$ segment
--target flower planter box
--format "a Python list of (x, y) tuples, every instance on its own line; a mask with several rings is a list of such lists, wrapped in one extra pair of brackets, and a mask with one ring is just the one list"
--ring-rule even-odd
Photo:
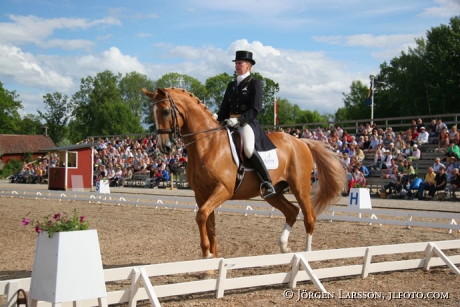
[(106, 297), (106, 289), (97, 231), (95, 230), (84, 230), (80, 231), (59, 232), (52, 234), (51, 238), (48, 237), (46, 232), (37, 235), (36, 249), (31, 281), (30, 299), (33, 301), (45, 301), (53, 303), (58, 303)]

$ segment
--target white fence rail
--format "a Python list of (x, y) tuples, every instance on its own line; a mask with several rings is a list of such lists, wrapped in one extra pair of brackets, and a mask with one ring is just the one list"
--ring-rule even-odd
[[(323, 213), (316, 217), (320, 220), (357, 222), (381, 224), (410, 227), (421, 227), (445, 229), (450, 233), (454, 230), (460, 231), (460, 226), (457, 221), (460, 221), (460, 213), (406, 210), (378, 209), (355, 209), (351, 210), (346, 206), (331, 206)], [(112, 204), (118, 205), (123, 204), (138, 206), (152, 206), (156, 208), (163, 208), (197, 210), (197, 206), (193, 198), (189, 197), (177, 197), (153, 195), (123, 194), (102, 194), (87, 192), (42, 191), (26, 190), (21, 191), (3, 188), (0, 193), (0, 197), (21, 197), (47, 199), (57, 199), (60, 201), (82, 201)], [(265, 202), (259, 201), (227, 201), (222, 205), (216, 209), (216, 213), (226, 212), (233, 213), (240, 213), (246, 215), (259, 215), (271, 217), (276, 216), (282, 216), (282, 213)], [(302, 213), (299, 213), (298, 219), (303, 219)]]
[[(159, 298), (205, 292), (215, 292), (216, 298), (221, 298), (228, 290), (284, 284), (291, 288), (297, 288), (297, 282), (312, 281), (313, 285), (318, 291), (327, 292), (320, 279), (353, 276), (360, 276), (365, 279), (369, 274), (382, 272), (417, 269), (422, 268), (426, 270), (436, 266), (448, 266), (455, 274), (460, 275), (460, 271), (456, 265), (460, 263), (460, 240), (443, 241), (362, 247), (314, 251), (298, 253), (279, 254), (225, 259), (221, 258), (126, 267), (109, 269), (104, 270), (105, 279), (106, 283), (125, 280), (130, 283), (128, 289), (116, 290), (107, 292), (107, 304), (127, 303), (131, 306), (135, 306), (138, 301), (149, 300), (154, 307), (159, 305)], [(215, 269), (217, 277), (212, 279), (189, 281), (170, 284), (152, 285), (150, 278), (161, 276), (203, 272)], [(16, 303), (18, 289), (30, 290), (30, 278), (0, 281), (0, 295), (6, 295), (6, 307), (13, 307)], [(237, 270), (275, 267), (266, 274), (237, 277), (228, 277), (231, 271)], [(353, 264), (312, 269), (310, 263), (314, 262), (320, 266), (322, 262), (327, 262), (331, 260), (343, 260), (357, 257)], [(399, 255), (399, 260), (389, 261), (372, 262), (376, 255)], [(97, 299), (79, 301), (77, 305), (82, 307), (99, 305)], [(50, 306), (51, 303), (39, 302), (38, 306)], [(65, 302), (62, 306), (73, 306), (73, 302)], [(448, 250), (451, 256), (445, 255)]]

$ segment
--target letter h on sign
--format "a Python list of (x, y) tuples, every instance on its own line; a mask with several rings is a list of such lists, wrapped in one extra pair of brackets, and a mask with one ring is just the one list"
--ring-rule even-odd
[(351, 189), (350, 190), (348, 208), (351, 209), (372, 209), (369, 190), (366, 188), (353, 188)]
[(352, 205), (358, 205), (359, 193), (360, 192), (352, 193), (354, 192), (350, 192), (349, 203), (350, 207)]

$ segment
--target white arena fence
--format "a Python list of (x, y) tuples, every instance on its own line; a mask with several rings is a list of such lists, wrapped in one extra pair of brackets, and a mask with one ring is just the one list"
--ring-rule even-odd
[[(448, 266), (456, 275), (460, 275), (460, 271), (456, 265), (460, 263), (460, 240), (448, 240), (442, 241), (361, 247), (281, 254), (234, 258), (219, 258), (180, 262), (124, 267), (103, 270), (106, 283), (126, 280), (127, 289), (108, 291), (106, 300), (108, 304), (128, 303), (128, 306), (136, 306), (138, 301), (149, 300), (152, 306), (160, 306), (159, 298), (214, 291), (216, 298), (220, 298), (224, 296), (225, 291), (239, 289), (284, 284), (292, 289), (297, 287), (297, 283), (311, 281), (318, 292), (329, 294), (320, 279), (354, 276), (360, 276), (364, 278), (373, 273), (418, 269), (428, 270), (432, 267)], [(31, 278), (24, 278), (12, 280), (0, 281), (0, 295), (6, 296), (6, 307), (16, 306), (17, 292), (20, 288), (29, 292)], [(181, 274), (186, 274), (209, 271), (215, 269), (217, 278), (159, 285), (151, 283), (151, 278)], [(234, 270), (268, 268), (275, 267), (268, 274), (234, 277), (229, 276)], [(313, 261), (316, 265), (333, 260), (343, 260), (353, 258), (359, 259), (354, 264), (313, 269), (310, 265)], [(85, 307), (98, 305), (98, 298), (75, 302), (63, 302), (61, 306), (76, 306)], [(387, 261), (379, 261), (376, 257), (385, 255), (398, 255), (399, 260)], [(51, 306), (49, 302), (38, 302), (38, 306)], [(279, 266), (285, 266), (282, 272)]]
[[(403, 226), (408, 228), (413, 227), (420, 227), (445, 229), (450, 233), (454, 230), (460, 231), (460, 225), (457, 224), (460, 219), (460, 213), (390, 209), (351, 209), (346, 206), (331, 206), (323, 213), (317, 216), (317, 220), (356, 222)], [(118, 193), (114, 194), (103, 194), (91, 192), (34, 190), (23, 190), (3, 188), (0, 193), (0, 197), (17, 197), (41, 199), (56, 199), (60, 201), (83, 201), (91, 203), (103, 203), (120, 205), (122, 204), (138, 206), (147, 206), (158, 208), (197, 210), (197, 206), (193, 197), (180, 197), (153, 195), (125, 194)], [(239, 213), (245, 215), (258, 215), (270, 217), (279, 216), (283, 216), (281, 212), (264, 201), (235, 201), (231, 200), (227, 201), (215, 210), (217, 214), (226, 212), (229, 213)], [(298, 219), (303, 219), (302, 213), (299, 213)]]

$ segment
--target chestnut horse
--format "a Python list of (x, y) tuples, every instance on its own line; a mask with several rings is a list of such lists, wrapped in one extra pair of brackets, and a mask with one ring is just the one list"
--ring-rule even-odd
[[(156, 125), (159, 149), (164, 153), (172, 153), (178, 138), (182, 137), (187, 149), (187, 160), (186, 176), (190, 186), (193, 190), (198, 207), (196, 218), (200, 234), (202, 254), (204, 258), (217, 257), (216, 234), (214, 210), (227, 200), (246, 199), (260, 196), (260, 180), (253, 170), (246, 173), (242, 183), (235, 192), (237, 166), (232, 158), (227, 131), (213, 118), (212, 114), (202, 102), (192, 94), (181, 89), (173, 88), (164, 89), (158, 88), (156, 92), (143, 91), (153, 102), (152, 115)], [(307, 235), (306, 250), (310, 249), (310, 237), (313, 232), (317, 215), (339, 197), (346, 183), (346, 174), (343, 166), (337, 155), (322, 142), (297, 138), (285, 133), (275, 133), (267, 135), (275, 145), (279, 161), (278, 169), (268, 170), (277, 193), (265, 200), (285, 215), (285, 223), (279, 239), (281, 252), (287, 252), (291, 250), (287, 247), (289, 235), (299, 213), (299, 208), (286, 199), (282, 192), (288, 186), (293, 193), (304, 216), (304, 224)], [(311, 175), (313, 163), (316, 163), (320, 188), (310, 197)]]

